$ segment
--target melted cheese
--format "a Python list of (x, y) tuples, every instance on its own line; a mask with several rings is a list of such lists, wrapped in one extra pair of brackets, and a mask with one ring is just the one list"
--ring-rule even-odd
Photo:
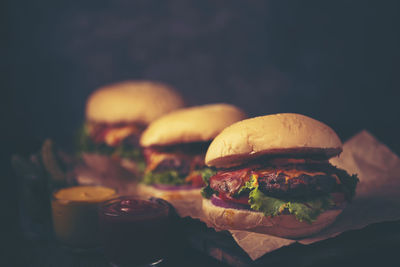
[(285, 176), (286, 183), (291, 179), (299, 176), (303, 174), (306, 175), (312, 176), (321, 175), (326, 175), (326, 173), (320, 172), (310, 172), (302, 170), (290, 169), (292, 170), (280, 170), (276, 173), (279, 175), (281, 173), (283, 173)]
[(252, 186), (254, 187), (258, 186), (258, 177), (260, 177), (256, 174), (252, 174), (251, 176)]
[(105, 143), (110, 146), (114, 146), (116, 145), (122, 140), (128, 136), (134, 133), (138, 132), (138, 130), (136, 127), (132, 126), (124, 126), (126, 127), (114, 128), (109, 129), (105, 135), (104, 140)]

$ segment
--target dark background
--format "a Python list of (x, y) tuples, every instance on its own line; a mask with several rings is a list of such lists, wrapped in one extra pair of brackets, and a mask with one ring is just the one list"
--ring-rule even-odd
[[(399, 155), (400, 151), (400, 133), (399, 31), (399, 3), (395, 1), (219, 1), (212, 0), (194, 1), (175, 0), (115, 1), (14, 1), (8, 0), (1, 3), (1, 86), (3, 93), (1, 99), (1, 160), (5, 175), (7, 208), (15, 202), (15, 186), (9, 164), (10, 153), (25, 153), (36, 151), (45, 137), (51, 137), (61, 144), (67, 144), (83, 120), (85, 101), (90, 92), (102, 85), (128, 79), (146, 79), (163, 81), (177, 88), (191, 105), (215, 102), (227, 102), (235, 104), (247, 111), (250, 116), (281, 112), (295, 112), (311, 116), (332, 126), (343, 140), (363, 129), (368, 130)], [(10, 209), (11, 219), (16, 214), (15, 209)], [(10, 225), (17, 231), (16, 225), (11, 220)]]

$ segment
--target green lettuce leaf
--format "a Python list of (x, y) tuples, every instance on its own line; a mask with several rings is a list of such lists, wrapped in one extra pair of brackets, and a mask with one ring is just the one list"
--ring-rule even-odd
[(216, 174), (216, 170), (213, 169), (208, 167), (205, 167), (201, 169), (196, 171), (198, 173), (201, 175), (204, 182), (204, 183), (208, 185), (209, 184), (209, 180), (212, 176)]
[(209, 185), (209, 180), (212, 176), (216, 174), (216, 170), (211, 168), (206, 167), (202, 169), (200, 173), (206, 186), (202, 188), (201, 193), (203, 197), (209, 199), (213, 194), (217, 194), (218, 192), (213, 190)]
[(103, 143), (99, 144), (94, 143), (91, 139), (89, 135), (88, 128), (86, 124), (82, 124), (84, 125), (79, 129), (77, 136), (77, 151), (79, 155), (84, 152), (91, 153), (96, 153), (111, 156), (117, 156), (117, 157), (130, 159), (136, 162), (140, 171), (144, 171), (146, 166), (144, 158), (141, 152), (140, 148), (127, 144), (122, 143), (116, 147), (111, 147)]
[(239, 190), (235, 195), (235, 196), (239, 196), (243, 194), (248, 193), (254, 189), (258, 187), (259, 186), (255, 184), (255, 177), (252, 175), (250, 178), (250, 180), (246, 182), (244, 186), (242, 186)]
[(136, 147), (134, 147), (130, 145), (123, 144), (117, 147), (116, 147), (114, 151), (111, 155), (112, 156), (116, 156), (120, 158), (133, 160), (136, 164), (136, 166), (139, 171), (139, 172), (144, 173), (144, 172), (146, 168), (146, 162), (144, 157), (140, 149)]
[(257, 187), (250, 192), (249, 197), (249, 203), (252, 209), (258, 211), (263, 212), (265, 216), (275, 216), (281, 214), (285, 210), (289, 211), (290, 214), (294, 214), (298, 221), (305, 221), (311, 223), (316, 220), (319, 215), (326, 210), (334, 206), (334, 202), (329, 195), (314, 198), (310, 199), (300, 200), (284, 200), (264, 195)]
[(114, 152), (115, 148), (108, 146), (105, 144), (95, 144), (90, 138), (87, 125), (83, 123), (83, 126), (79, 129), (77, 133), (76, 144), (78, 154), (80, 154), (86, 152), (93, 153), (97, 153), (106, 155), (110, 155)]
[(208, 184), (206, 187), (202, 188), (201, 193), (201, 194), (204, 198), (209, 199), (215, 194), (216, 195), (218, 195), (218, 192), (213, 190)]
[[(185, 184), (185, 178), (188, 176), (184, 175), (185, 176), (179, 175), (178, 171), (171, 170), (170, 171), (166, 171), (159, 173), (157, 173), (149, 172), (145, 174), (143, 179), (142, 182), (149, 185), (154, 184), (178, 185), (182, 185)], [(200, 174), (205, 182), (207, 180), (216, 172), (212, 169), (207, 167), (198, 170), (196, 170), (193, 172)]]
[(359, 180), (356, 174), (350, 175), (344, 170), (335, 167), (335, 172), (342, 184), (342, 190), (344, 193), (347, 201), (351, 201), (354, 196), (355, 196), (356, 189), (357, 183), (358, 185)]

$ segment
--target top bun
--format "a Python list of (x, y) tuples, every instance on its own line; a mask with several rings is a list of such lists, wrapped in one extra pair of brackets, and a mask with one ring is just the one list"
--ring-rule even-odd
[(284, 155), (288, 154), (295, 155), (309, 155), (320, 156), (328, 158), (340, 154), (342, 150), (342, 144), (336, 133), (328, 126), (323, 123), (309, 117), (303, 115), (290, 113), (284, 113), (272, 115), (262, 116), (249, 119), (238, 122), (224, 129), (213, 141), (209, 147), (205, 159), (207, 166), (224, 167), (228, 167), (240, 165), (249, 160), (264, 155)]
[(147, 125), (154, 120), (164, 114), (184, 106), (182, 97), (171, 88), (161, 83), (146, 81), (127, 81), (119, 83), (113, 84), (98, 89), (89, 96), (86, 107), (86, 119), (95, 122), (113, 123), (124, 122), (139, 122)]
[(177, 110), (159, 118), (149, 125), (147, 129), (143, 133), (140, 140), (140, 144), (146, 147), (150, 146), (169, 145), (184, 143), (210, 141), (226, 127), (233, 123), (246, 118), (246, 116), (243, 111), (233, 105), (225, 104), (212, 104), (193, 107)]

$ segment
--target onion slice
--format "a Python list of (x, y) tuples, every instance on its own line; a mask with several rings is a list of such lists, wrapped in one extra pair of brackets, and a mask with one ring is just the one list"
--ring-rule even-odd
[(211, 201), (211, 202), (213, 205), (225, 208), (239, 209), (242, 210), (251, 210), (250, 205), (243, 204), (227, 201), (221, 199), (215, 196), (212, 196)]

